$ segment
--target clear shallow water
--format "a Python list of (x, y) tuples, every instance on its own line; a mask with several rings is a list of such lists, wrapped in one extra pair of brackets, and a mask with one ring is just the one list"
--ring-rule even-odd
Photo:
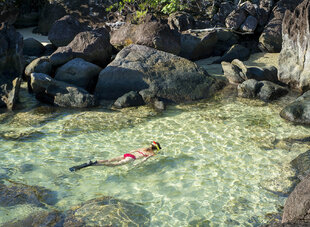
[[(29, 97), (21, 101), (23, 106), (27, 100), (28, 110), (15, 113), (0, 113), (0, 176), (5, 176), (12, 180), (30, 185), (42, 186), (57, 192), (58, 201), (53, 208), (66, 210), (73, 206), (94, 198), (107, 195), (139, 204), (149, 211), (152, 217), (151, 226), (187, 226), (198, 220), (207, 222), (212, 226), (253, 226), (266, 220), (265, 214), (276, 212), (286, 199), (270, 191), (287, 191), (291, 184), (289, 178), (295, 175), (289, 166), (289, 162), (308, 148), (302, 145), (294, 145), (289, 151), (275, 146), (273, 142), (287, 137), (306, 136), (310, 135), (310, 128), (295, 126), (282, 120), (278, 113), (287, 100), (269, 105), (257, 101), (224, 96), (218, 96), (211, 100), (190, 104), (171, 106), (164, 113), (158, 114), (148, 107), (134, 108), (114, 111), (102, 109), (77, 111), (53, 108), (35, 107), (36, 101)], [(163, 147), (162, 154), (135, 168), (128, 166), (114, 168), (102, 167), (90, 167), (74, 173), (68, 171), (69, 167), (91, 160), (112, 158), (139, 147), (147, 146), (152, 140), (159, 141)], [(7, 208), (0, 208), (0, 224), (15, 218), (24, 216), (38, 209), (30, 205), (22, 206)]]

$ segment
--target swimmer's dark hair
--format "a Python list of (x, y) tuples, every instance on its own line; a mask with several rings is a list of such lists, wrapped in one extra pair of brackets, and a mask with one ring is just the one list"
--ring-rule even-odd
[(153, 140), (152, 145), (153, 147), (157, 148), (157, 145), (159, 149), (162, 149), (159, 143), (154, 141)]

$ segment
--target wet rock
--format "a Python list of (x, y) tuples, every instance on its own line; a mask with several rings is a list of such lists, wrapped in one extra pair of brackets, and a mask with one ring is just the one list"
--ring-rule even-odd
[(40, 207), (44, 207), (45, 205), (44, 204), (54, 205), (57, 201), (56, 194), (52, 191), (43, 187), (35, 186), (29, 186), (24, 184), (12, 182), (10, 182), (12, 181), (4, 183), (0, 183), (0, 206), (7, 207), (14, 206), (20, 204), (32, 204)]
[(309, 13), (310, 7), (307, 1), (305, 1), (298, 6), (293, 12), (287, 11), (283, 20), (283, 30), (282, 32), (283, 36), (282, 49), (279, 58), (279, 80), (289, 85), (294, 88), (304, 91), (310, 90), (310, 74), (309, 76), (310, 64), (308, 60), (307, 60), (310, 53), (309, 44), (310, 46), (310, 41), (309, 39), (310, 33), (308, 24), (310, 23)]
[(0, 87), (0, 95), (1, 99), (0, 103), (0, 107), (3, 106), (2, 102), (4, 103), (8, 110), (13, 110), (15, 107), (16, 103), (18, 99), (18, 95), (19, 93), (20, 87), (22, 80), (20, 77), (16, 77), (11, 83), (11, 81), (5, 82)]
[(241, 30), (245, 32), (254, 32), (256, 28), (258, 23), (257, 19), (253, 16), (252, 17), (251, 15), (247, 17), (244, 22), (240, 27)]
[(255, 98), (257, 95), (259, 91), (261, 85), (257, 81), (253, 79), (250, 79), (243, 82), (243, 83), (238, 85), (238, 95), (239, 97), (248, 98)]
[(40, 56), (44, 53), (45, 49), (44, 45), (40, 42), (37, 40), (33, 38), (29, 38), (24, 40), (24, 46), (23, 53), (24, 55), (33, 56)]
[(181, 51), (180, 56), (188, 59), (195, 60), (196, 60), (208, 57), (213, 53), (216, 44), (218, 39), (217, 38), (217, 33), (215, 32), (206, 32), (208, 33), (190, 34), (182, 34), (181, 37)]
[(195, 100), (208, 97), (213, 87), (216, 83), (215, 79), (207, 74), (203, 69), (199, 67), (194, 63), (186, 59), (148, 47), (139, 45), (130, 45), (119, 52), (114, 61), (101, 71), (95, 91), (95, 95), (100, 99), (115, 99), (130, 91), (140, 91), (147, 88), (149, 94), (155, 97), (176, 102), (182, 102), (191, 100)]
[(111, 197), (103, 197), (87, 201), (83, 204), (68, 211), (65, 219), (63, 225), (65, 227), (74, 226), (76, 227), (89, 226), (150, 226), (150, 216), (149, 212), (142, 207), (126, 201), (122, 200), (115, 199)]
[(220, 58), (214, 61), (213, 64), (217, 64), (222, 62), (223, 61), (230, 62), (234, 60), (235, 59), (240, 59), (238, 60), (244, 61), (248, 59), (250, 55), (250, 53), (249, 49), (248, 49), (243, 46), (239, 44), (235, 44), (237, 45), (234, 45)]
[(246, 79), (245, 75), (239, 67), (232, 63), (226, 62), (222, 62), (221, 64), (224, 72), (224, 76), (228, 79), (230, 83), (234, 84), (238, 84), (244, 82)]
[(65, 47), (60, 47), (50, 56), (50, 60), (53, 66), (58, 66), (66, 63), (74, 58), (81, 58), (87, 61), (98, 65), (104, 67), (109, 63), (112, 55), (112, 47), (109, 40), (109, 33), (105, 28), (89, 31), (81, 32), (75, 36), (75, 38)]
[(52, 69), (52, 65), (49, 58), (44, 56), (39, 58), (38, 58), (32, 61), (25, 69), (25, 75), (29, 77), (30, 77), (31, 73), (43, 73), (49, 75), (51, 75)]
[(310, 175), (308, 175), (298, 184), (294, 190), (289, 196), (285, 203), (282, 219), (282, 223), (307, 224), (309, 227), (310, 223), (310, 212), (309, 214), (310, 208)]
[(63, 216), (60, 211), (42, 211), (40, 212), (36, 212), (32, 214), (21, 220), (15, 220), (10, 222), (4, 223), (3, 227), (4, 226), (9, 227), (14, 227), (33, 226), (40, 226), (51, 227), (62, 226)]
[(57, 80), (65, 82), (85, 89), (89, 91), (93, 90), (97, 81), (98, 77), (99, 74), (102, 69), (98, 66), (94, 64), (88, 62), (80, 58), (75, 58), (57, 69), (56, 74), (54, 78)]
[(269, 23), (265, 26), (264, 30), (259, 39), (259, 48), (264, 52), (277, 53), (281, 51), (282, 45), (282, 23), (284, 16), (286, 10), (294, 10), (299, 3), (303, 1), (301, 0), (294, 1), (288, 0), (281, 0), (276, 3), (276, 4), (271, 13)]
[(298, 98), (293, 102), (287, 106), (280, 112), (280, 116), (285, 119), (294, 123), (310, 125), (310, 91), (308, 91)]
[(291, 163), (292, 167), (296, 170), (298, 178), (301, 180), (305, 177), (310, 174), (310, 150), (308, 150), (308, 151), (299, 155), (298, 157), (291, 161)]
[(175, 29), (179, 31), (185, 31), (194, 27), (195, 21), (192, 15), (189, 14), (185, 12), (177, 12), (169, 15), (168, 20), (168, 24), (170, 28), (170, 29), (174, 30)]
[(162, 111), (166, 109), (165, 103), (163, 101), (155, 100), (153, 104), (155, 109), (158, 111)]
[(259, 82), (260, 86), (260, 90), (257, 96), (260, 99), (266, 102), (270, 101), (275, 100), (287, 94), (288, 93), (288, 89), (286, 88), (269, 81), (263, 81)]
[(45, 74), (35, 73), (31, 73), (31, 87), (36, 96), (37, 99), (45, 103), (52, 104), (62, 107), (70, 107), (81, 108), (92, 107), (97, 105), (95, 97), (82, 88), (76, 87), (70, 84), (60, 81), (55, 80), (49, 76)]
[(43, 35), (48, 35), (48, 33), (52, 26), (55, 21), (61, 18), (67, 14), (65, 8), (61, 5), (56, 2), (54, 3), (46, 3), (40, 13), (38, 25), (38, 32), (42, 34)]
[(87, 30), (80, 23), (76, 18), (70, 15), (67, 15), (63, 17), (54, 22), (54, 23), (48, 33), (48, 38), (51, 42), (51, 43), (57, 47), (66, 46), (71, 42), (78, 33)]
[(132, 91), (130, 92), (125, 94), (119, 98), (115, 101), (114, 106), (118, 108), (123, 108), (133, 106), (139, 106), (144, 105), (144, 102), (141, 96), (141, 95), (134, 91)]
[(245, 74), (247, 79), (255, 79), (259, 81), (261, 81), (265, 80), (270, 81), (276, 83), (278, 82), (277, 72), (278, 72), (277, 68), (273, 66), (268, 66), (263, 68), (259, 67), (247, 67)]
[(137, 25), (131, 24), (127, 24), (123, 26), (119, 29), (111, 33), (111, 44), (119, 50), (126, 46), (131, 44), (135, 44), (142, 45), (154, 48), (159, 50), (178, 55), (181, 52), (180, 35), (177, 31), (171, 30), (167, 24), (164, 24), (154, 21), (149, 22)]

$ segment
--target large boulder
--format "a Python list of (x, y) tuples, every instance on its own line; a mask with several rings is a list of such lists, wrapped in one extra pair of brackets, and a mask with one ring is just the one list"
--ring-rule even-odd
[(5, 107), (5, 106), (9, 109), (14, 109), (18, 96), (20, 86), (21, 78), (23, 67), (23, 39), (21, 35), (17, 32), (15, 30), (12, 26), (8, 26), (7, 24), (3, 24), (0, 28), (0, 75), (0, 107)]
[(48, 33), (52, 26), (55, 21), (61, 18), (67, 14), (65, 9), (64, 6), (56, 2), (52, 3), (46, 3), (40, 13), (38, 25), (38, 32), (42, 34), (43, 35), (48, 35)]
[(36, 98), (44, 103), (53, 104), (57, 106), (64, 107), (70, 107), (81, 108), (92, 107), (96, 105), (95, 97), (82, 88), (80, 88), (64, 82), (55, 80), (49, 76), (41, 73), (32, 73), (31, 76), (30, 84), (32, 91), (36, 94)]
[(244, 61), (248, 59), (250, 55), (250, 50), (242, 45), (238, 44), (237, 44), (235, 45), (234, 45), (221, 57), (213, 62), (213, 64), (218, 64), (222, 62), (223, 61), (230, 62), (234, 60), (234, 59), (238, 59), (242, 61)]
[(119, 52), (114, 61), (109, 64), (106, 68), (101, 71), (99, 77), (95, 92), (95, 95), (100, 99), (115, 99), (130, 91), (136, 91), (147, 90), (148, 95), (176, 102), (178, 102), (201, 99), (206, 97), (212, 93), (216, 80), (210, 76), (201, 68), (194, 63), (190, 61), (172, 54), (157, 50), (149, 47), (138, 45), (130, 45)]
[(134, 91), (132, 91), (130, 92), (125, 94), (119, 98), (115, 101), (114, 106), (118, 108), (122, 108), (134, 106), (140, 106), (144, 104), (144, 101), (141, 95), (138, 93)]
[(208, 57), (213, 53), (216, 44), (218, 39), (217, 36), (217, 32), (205, 32), (207, 33), (191, 34), (182, 34), (181, 37), (181, 51), (180, 56), (188, 59), (195, 60), (196, 60)]
[(54, 22), (54, 23), (48, 33), (48, 38), (51, 42), (51, 43), (57, 47), (65, 46), (69, 44), (74, 38), (77, 34), (81, 32), (87, 30), (80, 23), (76, 18), (70, 15), (67, 15), (63, 17)]
[[(291, 163), (292, 167), (296, 170), (298, 178), (301, 179), (302, 179), (308, 175), (309, 173), (310, 175), (310, 150), (309, 150), (304, 153), (300, 154), (298, 157), (291, 161)], [(309, 137), (305, 139), (308, 139), (310, 142), (310, 137)]]
[(65, 219), (63, 223), (63, 227), (68, 227), (73, 226), (77, 227), (88, 226), (150, 226), (150, 216), (149, 212), (142, 207), (132, 203), (122, 200), (117, 199), (110, 197), (103, 197), (90, 200), (80, 205), (75, 207), (68, 211)]
[(23, 53), (24, 55), (33, 56), (40, 56), (44, 53), (45, 49), (44, 45), (40, 42), (37, 40), (33, 38), (28, 38), (24, 40), (24, 46)]
[(29, 78), (32, 72), (33, 73), (43, 73), (49, 75), (51, 75), (52, 71), (52, 65), (49, 58), (44, 56), (43, 57), (37, 58), (30, 63), (30, 64), (26, 66), (25, 71), (25, 76)]
[[(299, 3), (303, 1), (302, 0), (298, 0), (294, 1), (290, 0), (279, 0), (273, 9), (268, 23), (265, 27), (264, 30), (259, 39), (259, 47), (263, 52), (278, 53), (281, 51), (282, 45), (282, 23), (286, 10), (293, 11)], [(296, 17), (292, 20), (295, 21)]]
[(310, 125), (310, 91), (308, 91), (298, 98), (293, 102), (287, 106), (280, 112), (280, 116), (285, 119), (289, 121), (291, 121), (295, 123), (302, 124)]
[(170, 28), (170, 29), (175, 30), (173, 29), (180, 31), (185, 31), (194, 27), (195, 23), (195, 20), (191, 14), (184, 12), (177, 12), (169, 15), (168, 20), (168, 24)]
[(282, 223), (292, 223), (296, 224), (293, 226), (300, 226), (297, 224), (305, 224), (310, 225), (310, 175), (308, 175), (298, 184), (294, 190), (289, 196), (285, 203), (282, 219)]
[(163, 24), (159, 22), (155, 21), (149, 22), (137, 25), (127, 23), (119, 29), (111, 33), (111, 44), (119, 50), (126, 46), (131, 44), (135, 44), (142, 45), (150, 47), (170, 53), (178, 55), (181, 49), (180, 40), (180, 35), (176, 30), (171, 30), (167, 24)]
[(16, 1), (0, 1), (0, 26), (1, 28), (1, 23), (6, 23), (10, 25), (14, 24), (18, 16), (19, 12), (19, 10), (15, 2)]
[(80, 58), (75, 58), (57, 69), (54, 79), (68, 83), (85, 89), (89, 91), (93, 90), (97, 81), (98, 77), (99, 74), (102, 69), (98, 66), (94, 64), (88, 62)]
[(54, 66), (58, 66), (64, 64), (74, 58), (81, 58), (87, 61), (98, 65), (103, 67), (107, 65), (110, 61), (112, 54), (112, 47), (110, 43), (109, 37), (109, 33), (106, 29), (102, 28), (97, 30), (81, 32), (75, 36), (75, 38), (65, 47), (59, 47), (50, 57), (51, 62)]
[(242, 8), (238, 8), (230, 13), (227, 17), (225, 21), (225, 24), (227, 28), (230, 28), (234, 30), (238, 30), (239, 28), (245, 20), (247, 18), (247, 14), (246, 10)]
[(293, 12), (289, 11), (286, 12), (283, 22), (283, 38), (282, 49), (279, 58), (279, 80), (295, 88), (305, 91), (310, 89), (310, 63), (308, 59), (310, 52), (310, 31), (309, 26), (310, 20), (309, 16), (310, 8), (308, 1), (305, 1), (297, 7)]
[(4, 183), (0, 183), (0, 206), (7, 207), (14, 206), (20, 204), (32, 204), (40, 207), (44, 207), (45, 205), (44, 204), (54, 205), (57, 201), (56, 195), (55, 192), (45, 188), (37, 186), (29, 186), (24, 184), (12, 182), (10, 182), (12, 181)]

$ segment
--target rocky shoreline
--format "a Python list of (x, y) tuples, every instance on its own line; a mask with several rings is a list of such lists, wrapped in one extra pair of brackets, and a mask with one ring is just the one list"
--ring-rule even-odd
[[(106, 6), (87, 1), (86, 8), (79, 7), (86, 2), (81, 0), (77, 6), (63, 0), (56, 3), (48, 2), (37, 6), (37, 11), (27, 10), (19, 12), (16, 5), (7, 2), (1, 3), (0, 54), (0, 96), (0, 107), (12, 110), (18, 105), (19, 88), (22, 81), (28, 82), (28, 89), (40, 102), (59, 107), (74, 108), (89, 108), (102, 105), (107, 101), (113, 103), (114, 108), (125, 108), (131, 106), (150, 105), (159, 111), (164, 111), (166, 104), (188, 102), (209, 98), (226, 86), (233, 84), (237, 90), (239, 97), (262, 100), (267, 103), (278, 99), (293, 91), (299, 93), (299, 97), (279, 112), (279, 116), (294, 124), (299, 124), (310, 127), (310, 78), (308, 67), (309, 6), (309, 1), (272, 0), (246, 1), (240, 4), (229, 2), (221, 2), (218, 11), (208, 18), (203, 19), (188, 12), (178, 12), (163, 18), (157, 18), (148, 14), (137, 23), (132, 21), (132, 14), (121, 15), (117, 12), (108, 16), (102, 8)], [(292, 162), (295, 169), (300, 170), (300, 182), (288, 198), (283, 211), (282, 222), (274, 225), (305, 226), (310, 223), (309, 214), (309, 170), (308, 151)], [(261, 51), (280, 54), (278, 64), (249, 66), (246, 62), (250, 56)], [(32, 38), (25, 39), (15, 29), (36, 26), (36, 32), (47, 35), (51, 43), (46, 45)], [(86, 223), (73, 217), (77, 211), (72, 211), (67, 226), (82, 226)], [(0, 197), (0, 202), (13, 195), (9, 193), (14, 186), (2, 185), (0, 189), (10, 194)], [(41, 221), (45, 223), (51, 214), (43, 214)], [(211, 72), (215, 68), (222, 70), (224, 75)], [(28, 191), (32, 203), (40, 204)], [(149, 215), (146, 214), (141, 223), (148, 223)], [(213, 59), (208, 65), (202, 63), (206, 58)], [(299, 138), (301, 142), (308, 143), (310, 138)], [(62, 215), (54, 220), (63, 220)], [(124, 202), (125, 206), (131, 206)]]

